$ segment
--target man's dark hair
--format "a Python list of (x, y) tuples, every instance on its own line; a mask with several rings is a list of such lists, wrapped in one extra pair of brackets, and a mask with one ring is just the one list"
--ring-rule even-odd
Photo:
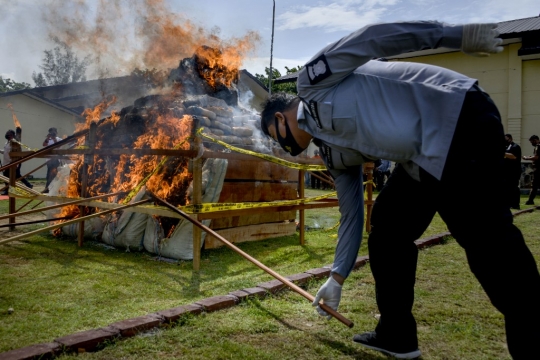
[(10, 133), (15, 137), (16, 134), (14, 130), (10, 129), (6, 131), (6, 135)]
[(276, 112), (283, 112), (290, 109), (295, 106), (298, 100), (298, 97), (288, 93), (283, 92), (279, 92), (271, 95), (266, 101), (262, 103), (263, 110), (261, 113), (261, 129), (265, 135), (270, 136), (268, 129), (268, 125), (274, 124)]
[(511, 134), (505, 134), (505, 136), (512, 140), (513, 140), (513, 138)]
[(529, 141), (534, 140), (540, 140), (540, 138), (536, 135), (532, 135), (529, 139)]
[(52, 132), (57, 133), (57, 129), (54, 127), (50, 127), (52, 128), (49, 128), (48, 132), (51, 133)]

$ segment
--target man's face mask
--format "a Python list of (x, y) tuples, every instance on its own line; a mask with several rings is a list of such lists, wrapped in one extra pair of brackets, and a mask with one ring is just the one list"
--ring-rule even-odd
[(280, 134), (278, 126), (278, 119), (276, 116), (275, 121), (275, 131), (277, 140), (281, 147), (292, 156), (296, 156), (302, 152), (305, 148), (300, 147), (294, 138), (291, 131), (286, 118), (285, 117), (285, 122), (286, 136), (284, 139)]

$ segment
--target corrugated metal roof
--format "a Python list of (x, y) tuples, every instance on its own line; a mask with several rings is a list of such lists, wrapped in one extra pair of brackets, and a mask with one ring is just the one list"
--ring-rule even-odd
[(521, 19), (507, 21), (498, 23), (498, 30), (500, 31), (504, 38), (508, 38), (508, 35), (530, 31), (540, 30), (540, 15), (539, 16)]

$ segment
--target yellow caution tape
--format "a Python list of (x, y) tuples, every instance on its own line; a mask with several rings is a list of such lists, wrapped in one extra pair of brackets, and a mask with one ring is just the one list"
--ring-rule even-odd
[(336, 196), (338, 192), (334, 192), (314, 197), (291, 200), (267, 202), (255, 202), (233, 203), (210, 203), (196, 204), (179, 207), (178, 208), (188, 213), (196, 214), (199, 213), (206, 213), (233, 210), (248, 209), (261, 208), (275, 206), (288, 206), (301, 204)]
[(12, 138), (12, 142), (14, 142), (22, 146), (23, 147), (27, 148), (27, 149), (36, 152), (34, 151), (38, 151), (38, 149), (31, 148), (23, 143), (17, 140), (13, 139)]
[(322, 171), (326, 170), (326, 166), (322, 165), (318, 165), (300, 164), (291, 162), (271, 155), (258, 153), (253, 151), (248, 150), (236, 147), (214, 138), (202, 132), (205, 129), (201, 127), (198, 129), (197, 134), (213, 142), (223, 146), (232, 151), (257, 157), (286, 167), (300, 170), (317, 171)]
[[(363, 182), (363, 185), (372, 184), (370, 185), (375, 185), (375, 184), (373, 180), (369, 180), (365, 182)], [(367, 190), (367, 186), (364, 191), (364, 200), (368, 200)]]
[(10, 186), (8, 192), (16, 195), (21, 197), (30, 198), (36, 197), (37, 195), (33, 193), (27, 191), (15, 185), (15, 187)]

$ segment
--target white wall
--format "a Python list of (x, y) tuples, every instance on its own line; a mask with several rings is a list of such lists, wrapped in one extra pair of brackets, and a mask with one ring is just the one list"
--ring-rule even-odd
[[(43, 148), (42, 144), (47, 134), (50, 127), (57, 127), (59, 137), (65, 137), (73, 134), (75, 127), (76, 117), (62, 110), (23, 94), (19, 94), (0, 98), (0, 132), (3, 136), (8, 129), (15, 129), (11, 111), (7, 104), (11, 104), (15, 112), (17, 118), (21, 124), (22, 132), (22, 143), (34, 149)], [(45, 162), (46, 158), (36, 158), (22, 164), (21, 172), (23, 175), (29, 172)], [(45, 167), (32, 174), (35, 178), (46, 178), (46, 167)], [(2, 138), (2, 147), (5, 142)], [(22, 148), (23, 151), (28, 149)]]

